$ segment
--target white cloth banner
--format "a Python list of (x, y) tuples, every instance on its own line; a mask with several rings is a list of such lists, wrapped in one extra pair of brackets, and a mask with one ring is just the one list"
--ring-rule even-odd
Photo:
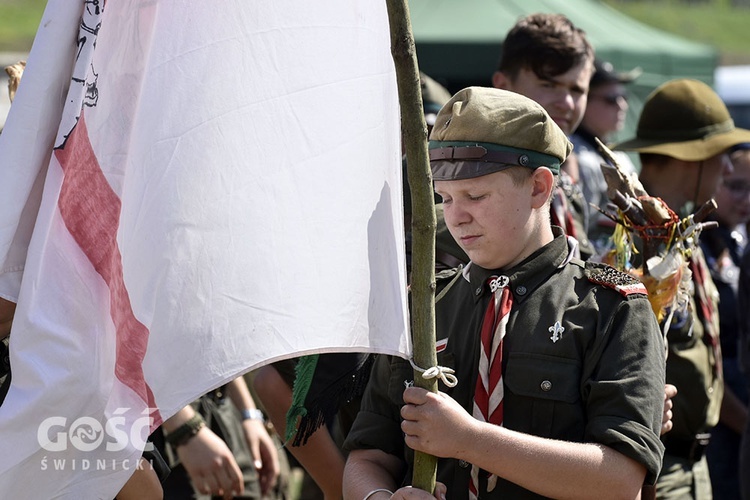
[(50, 0), (0, 142), (0, 296), (18, 303), (11, 338), (12, 385), (0, 412), (0, 490), (2, 498), (112, 498), (134, 469), (148, 431), (201, 394), (261, 364), (303, 353), (366, 351), (408, 356), (411, 350), (407, 321), (398, 106), (385, 2), (365, 0), (281, 0), (202, 2), (183, 0), (122, 0), (105, 2)]

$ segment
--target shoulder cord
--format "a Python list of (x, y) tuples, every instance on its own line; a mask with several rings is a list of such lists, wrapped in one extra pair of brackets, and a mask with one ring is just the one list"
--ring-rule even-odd
[(459, 279), (463, 274), (464, 265), (460, 265), (457, 269), (456, 275), (451, 280), (437, 295), (435, 298), (435, 303), (439, 302), (443, 297), (452, 287)]

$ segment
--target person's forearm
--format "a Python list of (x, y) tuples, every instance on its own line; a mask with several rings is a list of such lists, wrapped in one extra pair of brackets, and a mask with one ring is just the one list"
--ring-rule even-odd
[(636, 498), (645, 477), (645, 467), (631, 459), (603, 445), (558, 441), (516, 432), (489, 424), (476, 422), (456, 458), (462, 459), (537, 493), (548, 497), (581, 499), (588, 498)]
[(256, 409), (256, 405), (248, 388), (243, 376), (239, 376), (226, 385), (226, 390), (227, 394), (236, 408), (240, 411), (248, 409), (251, 410)]
[(345, 461), (343, 455), (337, 446), (324, 425), (311, 435), (306, 444), (299, 446), (287, 446), (287, 448), (306, 470), (323, 492), (326, 500), (341, 499), (342, 485)]
[[(344, 457), (325, 426), (321, 426), (308, 440), (304, 445), (298, 446), (287, 445), (286, 447), (305, 469), (323, 492), (326, 499), (340, 498), (341, 494), (344, 465)], [(255, 387), (259, 398), (263, 403), (267, 413), (277, 431), (284, 437), (286, 428), (286, 414), (292, 402), (292, 391), (273, 367), (267, 366), (256, 372)]]
[(172, 432), (192, 418), (195, 414), (194, 410), (191, 405), (187, 405), (180, 410), (171, 417), (162, 423), (162, 429), (168, 434)]
[[(401, 465), (397, 458), (378, 450), (355, 450), (350, 453), (344, 471), (344, 479), (343, 494), (344, 500), (362, 500), (373, 491), (381, 489), (393, 492), (399, 487), (395, 478), (397, 471)], [(368, 500), (387, 500), (391, 495), (384, 491), (372, 494)]]

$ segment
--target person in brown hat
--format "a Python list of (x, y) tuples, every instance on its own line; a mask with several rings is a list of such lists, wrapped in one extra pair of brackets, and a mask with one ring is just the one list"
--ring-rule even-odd
[[(733, 169), (727, 152), (733, 146), (750, 140), (750, 131), (736, 128), (723, 102), (709, 86), (696, 80), (678, 79), (663, 84), (653, 91), (646, 101), (639, 120), (636, 137), (619, 144), (615, 149), (640, 152), (642, 169), (639, 177), (648, 194), (663, 199), (672, 210), (684, 217), (713, 197), (723, 180)], [(704, 454), (711, 430), (719, 420), (723, 391), (717, 300), (718, 293), (709, 273), (702, 253), (698, 250), (692, 254), (690, 265), (694, 285), (689, 306), (686, 310), (676, 312), (668, 333), (667, 382), (676, 386), (679, 393), (673, 399), (673, 429), (662, 437), (665, 447), (664, 465), (657, 486), (657, 496), (667, 498), (678, 495), (682, 498), (708, 499), (712, 496), (708, 470)]]
[[(549, 223), (551, 195), (562, 163), (572, 150), (568, 139), (540, 104), (518, 94), (498, 89), (471, 87), (458, 92), (440, 111), (430, 137), (430, 160), (436, 192), (443, 198), (445, 222), (451, 234), (472, 260), (467, 266), (438, 274), (436, 309), (437, 367), (415, 367), (399, 357), (380, 356), (376, 361), (359, 412), (344, 447), (350, 451), (344, 475), (344, 498), (360, 500), (415, 498), (468, 498), (611, 497), (612, 492), (635, 498), (644, 482), (653, 482), (661, 464), (662, 445), (659, 439), (664, 396), (664, 345), (643, 286), (635, 279), (602, 264), (586, 263), (573, 257), (570, 240)], [(412, 449), (438, 456), (438, 488), (430, 493), (404, 486), (410, 484)], [(412, 386), (415, 371), (438, 374), (440, 392), (435, 394)]]

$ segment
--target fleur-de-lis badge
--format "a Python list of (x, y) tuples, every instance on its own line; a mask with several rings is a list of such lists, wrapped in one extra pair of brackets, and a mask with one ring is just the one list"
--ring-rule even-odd
[(565, 330), (565, 329), (558, 320), (554, 325), (548, 328), (548, 331), (553, 335), (549, 338), (555, 343), (562, 338), (562, 334)]

